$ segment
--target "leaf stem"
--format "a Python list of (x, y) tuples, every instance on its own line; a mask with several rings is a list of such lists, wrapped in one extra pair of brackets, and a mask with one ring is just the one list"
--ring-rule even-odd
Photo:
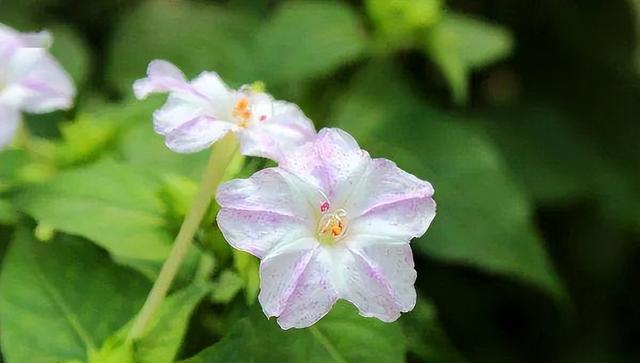
[(222, 139), (216, 142), (212, 148), (212, 152), (207, 165), (196, 197), (192, 204), (190, 209), (182, 224), (173, 246), (154, 284), (127, 337), (127, 341), (131, 342), (142, 337), (151, 319), (166, 295), (191, 244), (193, 238), (214, 197), (216, 190), (225, 175), (225, 171), (233, 158), (238, 148), (237, 140), (233, 134), (229, 133)]

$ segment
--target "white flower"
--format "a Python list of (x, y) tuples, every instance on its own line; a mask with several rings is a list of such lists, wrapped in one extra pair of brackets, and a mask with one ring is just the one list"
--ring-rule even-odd
[(164, 106), (156, 111), (153, 116), (155, 132), (166, 137), (166, 144), (171, 150), (184, 153), (195, 152), (205, 149), (229, 132), (235, 132), (239, 139), (241, 152), (245, 155), (258, 156), (279, 160), (293, 147), (303, 144), (315, 135), (315, 128), (298, 107), (290, 103), (275, 100), (268, 94), (255, 91), (245, 86), (238, 90), (230, 89), (215, 72), (203, 72), (190, 83), (178, 68), (166, 61), (156, 60), (148, 64), (148, 77), (135, 82), (133, 88), (137, 98), (142, 99), (151, 93), (168, 92), (169, 96)]
[(354, 304), (362, 316), (375, 317), (386, 322), (394, 321), (404, 312), (412, 310), (416, 301), (414, 264), (409, 241), (425, 233), (435, 215), (434, 191), (431, 185), (401, 170), (392, 162), (385, 159), (372, 159), (347, 132), (336, 129), (322, 129), (314, 141), (299, 148), (281, 161), (279, 167), (265, 169), (256, 173), (248, 179), (233, 180), (220, 186), (216, 197), (221, 209), (217, 217), (218, 225), (227, 241), (235, 248), (246, 251), (260, 258), (261, 289), (259, 299), (266, 316), (278, 316), (278, 322), (283, 329), (309, 327), (324, 316), (338, 299), (344, 299)]
[(49, 32), (29, 33), (20, 33), (0, 23), (0, 149), (11, 141), (21, 119), (20, 115), (21, 111), (32, 113), (45, 113), (62, 109), (67, 109), (72, 106), (75, 90), (71, 78), (48, 52), (52, 40)]

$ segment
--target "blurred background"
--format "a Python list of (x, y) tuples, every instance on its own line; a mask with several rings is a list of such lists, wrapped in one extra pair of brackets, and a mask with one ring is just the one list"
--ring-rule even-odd
[[(74, 77), (80, 91), (75, 111), (27, 118), (28, 131), (35, 137), (22, 152), (19, 147), (0, 154), (0, 196), (15, 202), (13, 208), (0, 204), (0, 257), (20, 224), (32, 226), (40, 240), (48, 240), (55, 231), (94, 241), (117, 261), (152, 276), (154, 257), (127, 254), (90, 223), (104, 223), (104, 218), (75, 224), (72, 212), (55, 209), (55, 195), (30, 186), (75, 170), (89, 170), (107, 154), (143, 175), (161, 174), (162, 210), (168, 236), (173, 235), (185, 210), (185, 193), (196, 185), (204, 155), (193, 155), (186, 161), (163, 150), (160, 138), (151, 132), (150, 115), (162, 98), (142, 103), (132, 102), (131, 83), (144, 75), (149, 60), (160, 58), (172, 61), (192, 77), (204, 70), (216, 70), (232, 87), (260, 80), (276, 98), (297, 102), (318, 127), (333, 126), (350, 131), (373, 156), (393, 159), (404, 169), (434, 183), (439, 216), (425, 236), (413, 242), (418, 278), (419, 304), (401, 319), (408, 362), (552, 362), (565, 363), (640, 362), (640, 309), (638, 287), (640, 283), (640, 4), (639, 0), (449, 0), (283, 1), (254, 0), (205, 1), (173, 0), (0, 0), (0, 22), (24, 31), (48, 28), (55, 37), (53, 52)], [(210, 316), (238, 316), (234, 291), (221, 308), (214, 303), (196, 309), (181, 355), (187, 358), (226, 334), (226, 326)], [(198, 246), (215, 257), (219, 266), (231, 266), (249, 297), (255, 289), (254, 262), (233, 255), (203, 228)], [(245, 170), (260, 167), (263, 161), (249, 161)]]

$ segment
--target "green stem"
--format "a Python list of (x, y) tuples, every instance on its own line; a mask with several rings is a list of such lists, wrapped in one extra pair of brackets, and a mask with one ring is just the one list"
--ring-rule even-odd
[(347, 360), (344, 358), (342, 356), (334, 346), (320, 330), (314, 325), (308, 328), (311, 333), (319, 342), (325, 349), (335, 362), (340, 363), (347, 363)]
[(193, 238), (210, 205), (216, 190), (223, 178), (227, 167), (238, 149), (238, 145), (234, 135), (230, 133), (212, 146), (212, 152), (207, 165), (196, 197), (187, 215), (184, 220), (173, 246), (153, 286), (128, 335), (127, 340), (131, 342), (142, 337), (151, 319), (166, 295), (191, 244)]

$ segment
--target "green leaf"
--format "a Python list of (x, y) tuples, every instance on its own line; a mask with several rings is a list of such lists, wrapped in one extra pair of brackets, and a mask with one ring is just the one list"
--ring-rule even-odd
[(105, 254), (93, 245), (69, 236), (61, 236), (49, 244), (35, 241), (30, 232), (24, 229), (19, 229), (5, 257), (0, 279), (0, 322), (2, 329), (0, 340), (4, 357), (7, 363), (55, 363), (71, 360), (86, 361), (88, 354), (98, 348), (105, 339), (129, 319), (140, 307), (149, 286), (148, 281), (130, 269), (114, 265)]
[(428, 33), (424, 40), (424, 49), (443, 73), (451, 88), (455, 102), (461, 104), (466, 102), (468, 95), (468, 75), (471, 70), (482, 68), (505, 58), (511, 53), (513, 46), (513, 39), (509, 31), (499, 26), (479, 20), (469, 16), (451, 12), (447, 12), (441, 23)]
[(32, 31), (37, 30), (39, 26), (41, 26), (35, 18), (40, 18), (43, 9), (45, 9), (59, 1), (60, 0), (33, 0), (5, 1), (4, 0), (0, 2), (0, 23), (19, 29), (21, 31)]
[(9, 201), (4, 199), (0, 199), (0, 225), (5, 224), (7, 225), (15, 223), (18, 219), (18, 215), (16, 210), (13, 207)]
[(375, 30), (387, 49), (394, 49), (414, 46), (416, 40), (424, 31), (435, 25), (440, 21), (443, 12), (442, 5), (442, 0), (397, 0), (393, 1), (383, 0), (367, 0), (365, 3), (367, 12), (375, 26)]
[(636, 0), (629, 0), (628, 2), (630, 3), (632, 12), (634, 16), (635, 22), (635, 32), (636, 42), (633, 62), (635, 67), (636, 73), (638, 75), (640, 75), (640, 15), (640, 2)]
[(460, 58), (465, 65), (471, 68), (482, 68), (505, 58), (510, 55), (513, 47), (513, 39), (511, 33), (503, 27), (486, 22), (467, 15), (451, 12), (447, 12), (440, 25), (441, 31), (448, 32), (455, 35), (456, 48)]
[[(164, 143), (164, 137), (158, 135), (153, 131), (152, 122), (152, 112), (151, 110), (145, 115), (141, 115), (143, 122), (138, 122), (125, 132), (119, 140), (117, 147), (121, 155), (129, 164), (138, 168), (138, 170), (148, 172), (168, 178), (170, 184), (175, 177), (183, 176), (187, 177), (193, 181), (198, 181), (204, 169), (209, 153), (203, 152), (192, 154), (180, 154), (173, 152), (166, 147)], [(191, 198), (186, 202), (191, 203)]]
[[(59, 127), (60, 139), (55, 141), (48, 139), (34, 137), (29, 140), (29, 151), (31, 156), (51, 167), (57, 166), (63, 168), (93, 162), (101, 157), (114, 151), (114, 146), (120, 139), (121, 133), (128, 133), (130, 129), (146, 127), (149, 134), (154, 136), (151, 124), (152, 112), (161, 104), (156, 100), (148, 100), (102, 106), (98, 109), (80, 113), (73, 121), (61, 123)], [(35, 173), (36, 177), (24, 178), (30, 180), (42, 180), (38, 175), (47, 173)], [(164, 165), (158, 162), (165, 155), (161, 154), (156, 160), (157, 164)], [(156, 151), (155, 144), (151, 144), (151, 149)], [(133, 150), (139, 152), (145, 148)], [(142, 144), (149, 144), (145, 139)], [(124, 154), (126, 160), (130, 155)], [(161, 137), (156, 137), (161, 141)]]
[(563, 289), (543, 247), (543, 242), (531, 221), (531, 205), (510, 174), (498, 150), (486, 134), (463, 119), (445, 114), (423, 104), (415, 98), (403, 81), (402, 73), (385, 65), (375, 65), (363, 72), (343, 99), (342, 106), (337, 109), (333, 118), (342, 127), (356, 135), (362, 146), (374, 155), (393, 159), (404, 169), (433, 184), (436, 190), (435, 199), (438, 204), (438, 211), (434, 222), (423, 238), (413, 242), (414, 250), (440, 259), (477, 266), (487, 271), (517, 277), (544, 289), (554, 296), (561, 296)]
[[(267, 320), (262, 313), (255, 310), (249, 318), (241, 320), (222, 341), (181, 363), (212, 363), (225, 362), (232, 363), (262, 361), (268, 362), (351, 363), (376, 363), (381, 362), (392, 363), (405, 361), (405, 339), (398, 324), (386, 324), (374, 319), (360, 317), (353, 306), (345, 302), (338, 302), (328, 315), (310, 328), (284, 331), (277, 326), (274, 320)], [(237, 347), (242, 347), (239, 353)]]
[[(540, 203), (564, 202), (580, 197), (597, 195), (600, 191), (601, 186), (605, 184), (602, 176), (612, 176), (616, 173), (599, 153), (596, 143), (573, 123), (569, 116), (546, 105), (531, 105), (487, 114), (482, 125), (499, 146), (514, 173), (522, 183), (531, 198)], [(594, 169), (599, 171), (594, 176)]]
[(286, 3), (277, 10), (273, 17), (260, 31), (256, 36), (255, 46), (260, 67), (258, 76), (269, 84), (298, 81), (321, 77), (333, 71), (344, 64), (351, 63), (363, 54), (366, 41), (362, 27), (355, 13), (347, 4), (331, 1), (303, 1)]
[(259, 260), (248, 253), (234, 249), (233, 248), (234, 267), (238, 272), (244, 283), (244, 287), (245, 291), (247, 304), (251, 305), (255, 302), (258, 295), (260, 283), (259, 270)]
[(244, 282), (242, 278), (237, 274), (230, 270), (224, 270), (220, 275), (217, 280), (214, 284), (213, 292), (211, 295), (211, 300), (216, 303), (220, 303), (225, 304), (230, 302), (242, 288), (244, 286)]
[(159, 309), (155, 314), (143, 336), (138, 340), (131, 342), (127, 338), (130, 329), (133, 324), (135, 317), (122, 327), (114, 334), (106, 340), (100, 349), (90, 356), (89, 363), (143, 363), (150, 362), (155, 363), (174, 362), (174, 358), (181, 346), (192, 312), (205, 295), (211, 292), (212, 284), (196, 283), (182, 289), (167, 297), (162, 303)]
[(252, 354), (248, 349), (248, 343), (254, 339), (254, 328), (248, 319), (241, 319), (223, 339), (214, 345), (204, 350), (194, 357), (180, 362), (181, 363), (253, 363), (254, 361)]
[(196, 284), (188, 287), (171, 295), (165, 300), (142, 338), (134, 343), (134, 355), (136, 363), (170, 363), (174, 362), (174, 358), (178, 352), (188, 326), (189, 320), (193, 311), (202, 298), (211, 291), (212, 287), (210, 284)]
[(145, 76), (148, 63), (154, 59), (165, 59), (174, 63), (189, 76), (194, 76), (205, 70), (217, 71), (226, 81), (237, 84), (248, 83), (254, 81), (252, 72), (255, 55), (251, 53), (251, 35), (256, 32), (256, 22), (251, 16), (209, 4), (189, 2), (147, 1), (124, 17), (118, 25), (110, 47), (107, 71), (107, 79), (111, 80), (120, 92), (130, 95), (133, 81)]
[(70, 75), (78, 87), (82, 85), (87, 79), (89, 72), (89, 54), (86, 46), (84, 42), (74, 30), (64, 25), (54, 25), (46, 28), (53, 34), (54, 41), (50, 50), (52, 55), (58, 60), (63, 67)]
[(164, 228), (165, 224), (164, 215), (165, 207), (157, 195), (160, 187), (156, 181), (139, 173), (135, 168), (110, 160), (104, 160), (88, 166), (62, 172), (46, 183), (28, 187), (17, 195), (15, 205), (24, 212), (29, 214), (39, 221), (53, 228), (88, 238), (109, 251), (115, 258), (137, 267), (162, 261), (169, 251), (171, 238)]
[(19, 177), (20, 168), (24, 166), (29, 160), (28, 154), (21, 150), (4, 150), (0, 152), (0, 174), (0, 192), (7, 189), (11, 188)]
[(118, 129), (118, 124), (109, 122), (103, 122), (90, 116), (80, 115), (75, 121), (61, 124), (60, 130), (63, 140), (54, 145), (58, 147), (55, 150), (56, 163), (61, 166), (68, 166), (94, 160), (99, 156), (114, 139)]
[(440, 326), (435, 307), (429, 300), (419, 298), (415, 308), (411, 313), (403, 315), (400, 320), (402, 324), (404, 333), (407, 339), (408, 351), (429, 363), (463, 363), (467, 361), (456, 350), (445, 333)]

